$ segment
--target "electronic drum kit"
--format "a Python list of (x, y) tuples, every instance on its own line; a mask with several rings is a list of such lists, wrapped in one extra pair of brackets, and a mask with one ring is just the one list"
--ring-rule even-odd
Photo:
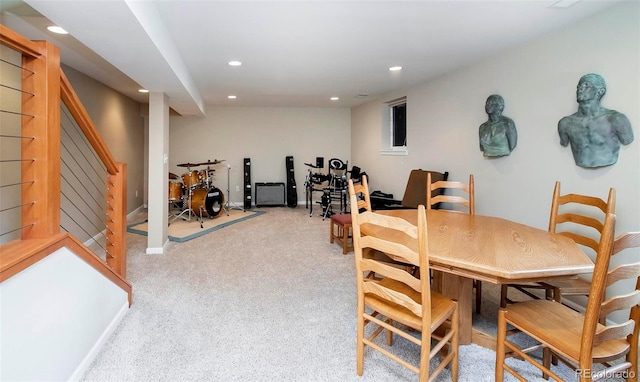
[[(181, 208), (181, 212), (173, 217), (172, 221), (179, 217), (183, 217), (184, 220), (190, 220), (192, 214), (198, 217), (202, 228), (204, 215), (210, 218), (216, 218), (224, 208), (224, 194), (220, 189), (214, 186), (212, 178), (215, 170), (210, 167), (220, 164), (226, 160), (217, 160), (198, 163), (188, 163), (177, 164), (178, 167), (184, 167), (188, 170), (179, 177), (175, 174), (169, 172), (169, 193), (168, 202)], [(207, 166), (206, 169), (200, 170), (191, 169), (199, 166)], [(177, 181), (181, 178), (182, 182)], [(183, 215), (187, 215), (186, 219)]]
[[(305, 191), (306, 195), (305, 200), (306, 207), (310, 207), (310, 216), (313, 216), (313, 192), (322, 192), (321, 201), (317, 202), (322, 205), (322, 215), (323, 219), (333, 214), (332, 206), (333, 200), (339, 200), (341, 212), (347, 212), (347, 193), (348, 189), (347, 172), (348, 164), (337, 158), (333, 158), (329, 160), (329, 174), (313, 173), (311, 169), (319, 169), (321, 167), (308, 163), (303, 163), (309, 167), (307, 176), (305, 180)], [(326, 182), (326, 186), (322, 186)]]

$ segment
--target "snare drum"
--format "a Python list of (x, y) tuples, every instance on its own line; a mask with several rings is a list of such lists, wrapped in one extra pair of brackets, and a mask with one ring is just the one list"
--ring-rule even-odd
[(182, 179), (185, 187), (189, 188), (197, 186), (199, 184), (198, 173), (197, 171), (189, 171), (191, 172), (187, 172), (182, 175)]
[(224, 196), (221, 190), (215, 187), (208, 190), (204, 189), (198, 189), (193, 192), (191, 199), (191, 208), (197, 215), (201, 210), (203, 216), (215, 217), (222, 211), (224, 203)]
[(169, 185), (169, 202), (174, 202), (182, 198), (183, 190), (183, 188), (182, 183), (176, 182), (171, 182), (170, 180)]

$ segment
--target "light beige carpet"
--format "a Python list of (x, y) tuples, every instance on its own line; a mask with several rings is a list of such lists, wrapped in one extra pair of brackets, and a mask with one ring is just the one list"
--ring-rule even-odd
[[(252, 211), (230, 210), (227, 215), (226, 211), (221, 211), (215, 218), (203, 217), (202, 226), (198, 217), (191, 217), (190, 221), (183, 220), (182, 218), (173, 219), (169, 218), (168, 237), (170, 241), (180, 242), (184, 242), (237, 223), (247, 220), (265, 213), (265, 211)], [(148, 222), (146, 221), (130, 224), (127, 228), (128, 232), (134, 233), (146, 236), (148, 232)]]

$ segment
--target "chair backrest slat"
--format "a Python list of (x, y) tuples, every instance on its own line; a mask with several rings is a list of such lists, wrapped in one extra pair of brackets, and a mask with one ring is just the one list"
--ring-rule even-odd
[(370, 211), (372, 210), (369, 190), (367, 177), (366, 175), (362, 175), (360, 183), (354, 184), (352, 179), (349, 180), (348, 185), (348, 190), (350, 195), (353, 194), (358, 195), (356, 204), (351, 206), (356, 206), (358, 211), (363, 210)]
[[(426, 193), (426, 209), (432, 209), (436, 205), (442, 205), (442, 203), (449, 203), (455, 205), (462, 205), (467, 209), (469, 214), (475, 214), (474, 189), (474, 179), (472, 173), (469, 177), (469, 183), (466, 184), (458, 181), (437, 181), (432, 183), (431, 174), (427, 174)], [(443, 191), (438, 195), (433, 195), (436, 190)], [(455, 191), (458, 190), (458, 194), (454, 194)]]
[(604, 220), (607, 213), (615, 214), (616, 193), (614, 188), (610, 188), (606, 202), (600, 198), (593, 196), (574, 194), (561, 195), (561, 183), (556, 181), (553, 194), (549, 223), (549, 232), (556, 233), (569, 237), (579, 245), (590, 248), (595, 254), (598, 250), (598, 246), (604, 225)]
[[(614, 221), (612, 214), (608, 214), (605, 220), (602, 237), (597, 255), (590, 296), (587, 305), (583, 335), (582, 352), (586, 352), (591, 357), (591, 352), (586, 346), (596, 347), (600, 345), (606, 346), (607, 342), (617, 340), (627, 340), (628, 344), (623, 351), (631, 351), (631, 357), (636, 359), (635, 364), (637, 368), (637, 339), (640, 316), (639, 308), (640, 304), (640, 262), (624, 263), (610, 268), (611, 257), (632, 248), (640, 248), (640, 232), (625, 233), (612, 241)], [(605, 292), (607, 287), (621, 280), (634, 280), (634, 289), (627, 293), (620, 293), (605, 299)], [(613, 312), (629, 310), (629, 319), (623, 323), (599, 325), (594, 320), (594, 316), (606, 317)], [(588, 346), (589, 337), (592, 337), (592, 343)]]
[(637, 277), (640, 273), (640, 263), (633, 263), (631, 264), (622, 264), (612, 269), (609, 273), (607, 277), (607, 287), (611, 286), (619, 281)]
[(628, 320), (623, 323), (614, 325), (607, 326), (596, 334), (595, 334), (593, 342), (593, 346), (596, 347), (604, 343), (617, 339), (624, 338), (632, 334), (636, 323), (632, 320)]
[[(418, 316), (429, 319), (431, 307), (430, 290), (430, 281), (428, 277), (419, 278), (411, 273), (387, 263), (371, 258), (363, 258), (363, 252), (367, 250), (382, 252), (394, 260), (420, 267), (422, 273), (427, 275), (429, 270), (426, 237), (427, 233), (426, 213), (425, 206), (419, 205), (416, 213), (418, 217), (418, 227), (401, 218), (385, 215), (368, 211), (360, 213), (352, 209), (352, 221), (357, 283), (360, 294), (365, 293), (373, 294), (384, 300), (391, 301), (408, 309)], [(378, 279), (364, 277), (368, 272), (373, 272), (386, 280), (401, 283), (414, 290), (420, 297), (418, 302), (414, 297), (390, 289), (381, 284)], [(352, 204), (357, 203), (356, 195), (350, 191), (350, 200)], [(366, 236), (361, 230), (366, 228)]]
[(415, 301), (407, 295), (385, 287), (381, 285), (376, 281), (371, 281), (363, 284), (363, 290), (365, 294), (369, 293), (380, 297), (385, 300), (390, 301), (396, 304), (404, 307), (410, 311), (418, 317), (422, 317), (422, 308), (421, 304)]
[(619, 310), (630, 309), (631, 307), (640, 303), (640, 291), (636, 290), (630, 293), (622, 295), (617, 295), (604, 301), (601, 306), (601, 316), (605, 316), (605, 317), (611, 313)]
[(356, 211), (372, 211), (371, 205), (370, 194), (369, 190), (367, 177), (366, 175), (362, 175), (360, 183), (354, 184), (352, 179), (348, 179), (348, 189), (349, 195), (357, 195), (356, 203), (351, 205), (351, 208), (356, 208)]

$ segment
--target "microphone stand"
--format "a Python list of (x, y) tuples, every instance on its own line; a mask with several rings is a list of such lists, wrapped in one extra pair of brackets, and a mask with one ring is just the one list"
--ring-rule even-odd
[(230, 173), (231, 165), (228, 164), (227, 167), (228, 176), (227, 177), (227, 194), (228, 196), (224, 206), (226, 213), (227, 216), (229, 216), (229, 211), (234, 209), (237, 210), (241, 210), (246, 213), (246, 210), (242, 207), (231, 205), (230, 202), (231, 195), (230, 192)]

